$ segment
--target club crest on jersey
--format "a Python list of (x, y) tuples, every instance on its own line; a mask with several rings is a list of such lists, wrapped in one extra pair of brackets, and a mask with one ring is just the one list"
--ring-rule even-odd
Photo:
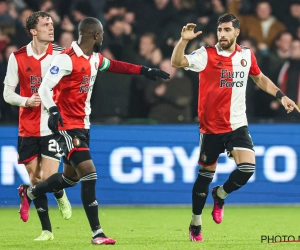
[(59, 68), (56, 66), (52, 66), (50, 70), (50, 73), (53, 74), (57, 74), (59, 72)]
[(247, 61), (245, 59), (241, 59), (241, 65), (244, 67), (248, 66), (247, 65)]
[(201, 160), (204, 162), (208, 161), (207, 160), (207, 157), (205, 153), (204, 152), (201, 156)]
[(74, 137), (76, 138), (73, 138), (73, 142), (74, 146), (79, 147), (81, 145), (81, 141), (78, 137)]

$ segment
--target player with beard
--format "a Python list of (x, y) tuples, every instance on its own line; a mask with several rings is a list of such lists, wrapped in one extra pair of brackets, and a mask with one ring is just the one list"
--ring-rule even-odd
[(199, 84), (198, 115), (200, 123), (200, 150), (199, 161), (200, 169), (192, 191), (192, 217), (189, 229), (190, 241), (203, 241), (202, 232), (202, 222), (201, 215), (208, 195), (209, 185), (213, 179), (217, 164), (219, 154), (227, 151), (228, 157), (233, 158), (237, 166), (223, 185), (214, 187), (211, 192), (214, 202), (212, 213), (213, 220), (218, 224), (222, 222), (224, 211), (224, 201), (227, 195), (239, 189), (246, 184), (255, 171), (255, 156), (253, 143), (248, 130), (248, 124), (246, 114), (245, 95), (248, 76), (250, 76), (261, 89), (279, 99), (288, 113), (292, 112), (295, 107), (299, 113), (300, 111), (296, 104), (281, 92), (279, 88), (266, 76), (260, 70), (253, 52), (249, 48), (237, 45), (236, 40), (240, 32), (240, 22), (233, 14), (225, 14), (219, 17), (217, 24), (217, 32), (218, 42), (215, 46), (202, 47), (188, 55), (184, 55), (184, 51), (189, 41), (195, 38), (203, 32), (199, 31), (194, 33), (195, 24), (188, 24), (183, 27), (180, 40), (174, 49), (171, 60), (174, 67), (199, 72)]
[[(121, 74), (130, 74), (143, 75), (150, 79), (154, 80), (158, 77), (165, 79), (169, 79), (169, 74), (159, 69), (132, 64), (114, 60), (110, 60), (104, 57), (98, 52), (102, 43), (103, 37), (103, 27), (99, 20), (91, 17), (87, 17), (80, 22), (78, 27), (79, 37), (78, 42), (73, 42), (71, 47), (67, 49), (59, 55), (55, 57), (50, 68), (43, 79), (39, 92), (41, 100), (47, 110), (49, 110), (50, 116), (48, 122), (49, 127), (55, 135), (60, 147), (64, 154), (64, 172), (55, 174), (39, 185), (30, 188), (23, 184), (23, 196), (28, 200), (33, 200), (47, 192), (51, 192), (76, 185), (79, 179), (81, 182), (81, 198), (92, 232), (92, 244), (102, 245), (115, 244), (115, 240), (106, 236), (101, 228), (98, 216), (98, 204), (96, 198), (96, 187), (97, 173), (89, 151), (90, 135), (90, 125), (89, 116), (91, 112), (90, 101), (93, 87), (97, 74), (98, 70), (103, 71), (113, 72)], [(54, 97), (52, 100), (51, 93), (52, 88), (54, 92)]]

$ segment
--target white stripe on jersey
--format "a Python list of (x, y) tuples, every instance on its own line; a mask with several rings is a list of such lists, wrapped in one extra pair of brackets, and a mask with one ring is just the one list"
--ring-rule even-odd
[[(232, 93), (230, 109), (230, 123), (233, 131), (242, 126), (248, 125), (246, 114), (245, 96), (247, 84), (248, 76), (251, 65), (251, 53), (250, 49), (242, 49), (242, 53), (236, 53), (232, 58), (232, 72), (245, 72), (242, 74), (237, 74), (233, 81), (238, 82), (242, 82), (243, 86), (241, 87), (232, 87)], [(245, 67), (240, 64), (242, 59), (246, 60), (247, 64)]]
[[(100, 61), (100, 59), (98, 53), (93, 53), (93, 54), (90, 59), (90, 69), (91, 67), (90, 81), (89, 85), (92, 86), (91, 88), (93, 88), (94, 83), (98, 72), (98, 68)], [(84, 119), (85, 129), (89, 129), (90, 127), (90, 122), (89, 118), (91, 111), (91, 106), (90, 101), (92, 93), (92, 91), (88, 91), (87, 97), (85, 103), (85, 113), (86, 115)]]

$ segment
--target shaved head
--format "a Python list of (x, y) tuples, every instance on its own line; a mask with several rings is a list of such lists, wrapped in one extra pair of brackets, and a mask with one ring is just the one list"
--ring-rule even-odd
[(81, 44), (93, 44), (93, 51), (96, 52), (100, 52), (100, 48), (102, 44), (103, 38), (103, 27), (101, 23), (97, 18), (91, 17), (85, 17), (79, 24), (78, 29), (79, 37), (78, 42)]
[(98, 32), (102, 32), (103, 30), (102, 24), (101, 23), (97, 18), (91, 17), (86, 17), (79, 23), (78, 30), (79, 34), (89, 34), (87, 33), (93, 34)]

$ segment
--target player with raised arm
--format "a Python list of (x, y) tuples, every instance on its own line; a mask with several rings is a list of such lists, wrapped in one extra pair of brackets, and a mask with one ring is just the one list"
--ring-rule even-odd
[[(67, 49), (55, 58), (40, 87), (39, 92), (42, 102), (49, 111), (50, 115), (48, 122), (48, 126), (55, 134), (58, 142), (64, 154), (64, 173), (58, 173), (53, 175), (45, 181), (33, 187), (29, 187), (24, 186), (23, 195), (32, 200), (47, 192), (52, 192), (55, 190), (70, 187), (81, 180), (81, 198), (92, 232), (92, 236), (91, 243), (99, 245), (108, 244), (115, 244), (115, 240), (106, 236), (101, 228), (98, 216), (98, 205), (96, 197), (96, 187), (97, 173), (89, 150), (90, 138), (90, 122), (89, 117), (91, 112), (90, 101), (94, 83), (97, 75), (98, 70), (123, 74), (129, 74), (144, 75), (154, 81), (158, 76), (164, 79), (169, 79), (169, 74), (159, 69), (132, 64), (114, 60), (110, 60), (104, 57), (98, 52), (102, 43), (103, 37), (103, 27), (99, 20), (91, 17), (87, 17), (80, 22), (78, 27), (79, 37), (78, 42), (73, 42), (71, 47)], [(52, 99), (51, 94), (52, 88), (54, 91), (54, 100)]]
[(221, 186), (217, 186), (212, 189), (212, 194), (214, 201), (214, 205), (212, 213), (213, 219), (218, 224), (222, 222), (224, 213), (224, 201), (227, 195), (239, 189), (246, 184), (255, 171), (255, 156), (253, 143), (248, 130), (248, 124), (246, 115), (245, 96), (248, 76), (250, 76), (261, 89), (279, 99), (288, 113), (292, 112), (294, 108), (300, 111), (296, 104), (281, 92), (279, 88), (267, 77), (260, 70), (253, 52), (249, 48), (237, 45), (236, 40), (240, 32), (240, 22), (233, 14), (225, 14), (219, 17), (217, 24), (217, 31), (218, 43), (214, 46), (201, 47), (188, 55), (183, 54), (189, 41), (195, 38), (203, 32), (194, 32), (195, 24), (190, 23), (183, 27), (180, 40), (174, 49), (171, 60), (174, 67), (195, 71), (199, 73), (199, 84), (198, 115), (200, 123), (200, 152), (199, 159), (200, 169), (192, 191), (192, 217), (189, 229), (190, 241), (203, 241), (202, 232), (202, 221), (201, 216), (207, 197), (210, 184), (214, 176), (219, 155), (226, 150), (229, 157), (233, 157), (238, 167), (230, 175), (227, 181)]
[[(8, 63), (7, 71), (4, 83), (4, 100), (12, 105), (20, 106), (19, 113), (18, 161), (24, 164), (29, 175), (30, 185), (35, 185), (57, 172), (59, 166), (60, 158), (57, 154), (58, 145), (47, 125), (49, 115), (41, 101), (38, 93), (38, 89), (46, 72), (49, 68), (54, 56), (60, 53), (63, 49), (57, 45), (50, 43), (54, 41), (54, 31), (51, 16), (47, 13), (39, 11), (31, 14), (26, 21), (26, 27), (28, 34), (32, 36), (32, 41), (26, 46), (11, 54)], [(47, 196), (44, 194), (35, 199), (34, 202), (42, 227), (42, 234), (34, 240), (40, 241), (51, 240), (54, 238), (48, 212), (48, 203)], [(65, 219), (69, 219), (72, 213), (71, 206), (63, 189), (57, 189), (54, 195), (58, 203), (61, 214)], [(29, 217), (29, 208), (28, 201), (23, 202), (26, 197), (21, 196), (20, 213), (21, 218), (25, 223)], [(20, 83), (20, 96), (15, 92), (16, 86)], [(20, 195), (22, 194), (23, 186), (20, 186), (19, 191)]]

